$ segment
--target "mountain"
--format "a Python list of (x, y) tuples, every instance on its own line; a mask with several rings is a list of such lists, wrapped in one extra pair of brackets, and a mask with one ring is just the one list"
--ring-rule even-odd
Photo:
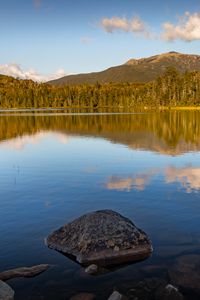
[(47, 82), (54, 85), (67, 85), (84, 84), (107, 83), (111, 82), (115, 83), (130, 82), (148, 82), (153, 80), (158, 76), (163, 74), (167, 68), (172, 66), (176, 68), (179, 72), (192, 71), (200, 71), (200, 56), (196, 55), (182, 54), (175, 51), (170, 52), (145, 58), (137, 59), (131, 59), (124, 64), (110, 68), (100, 72), (87, 73), (85, 74), (69, 75), (56, 80), (51, 81)]

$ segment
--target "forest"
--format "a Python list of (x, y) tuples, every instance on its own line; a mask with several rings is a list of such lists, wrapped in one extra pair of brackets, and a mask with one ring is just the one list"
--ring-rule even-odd
[(113, 83), (103, 84), (96, 83), (95, 85), (60, 86), (56, 86), (45, 83), (37, 83), (31, 80), (22, 80), (2, 75), (0, 75), (0, 109), (17, 108), (91, 108), (95, 109), (102, 108), (131, 108), (135, 109), (184, 106), (200, 106), (200, 72), (187, 72), (181, 75), (175, 68), (168, 68), (166, 72), (155, 80), (147, 83), (129, 83), (117, 84)]

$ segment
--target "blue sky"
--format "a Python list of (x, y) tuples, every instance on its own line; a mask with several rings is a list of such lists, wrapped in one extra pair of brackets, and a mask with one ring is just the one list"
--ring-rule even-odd
[[(144, 57), (164, 52), (172, 51), (200, 54), (200, 0), (151, 1), (143, 0), (72, 0), (1, 0), (0, 5), (0, 19), (1, 37), (0, 60), (0, 72), (5, 72), (10, 66), (19, 68), (19, 72), (26, 72), (26, 76), (30, 74), (53, 74), (58, 70), (58, 74), (88, 72), (101, 70), (114, 65), (118, 65), (132, 58)], [(166, 22), (168, 26), (163, 27)]]

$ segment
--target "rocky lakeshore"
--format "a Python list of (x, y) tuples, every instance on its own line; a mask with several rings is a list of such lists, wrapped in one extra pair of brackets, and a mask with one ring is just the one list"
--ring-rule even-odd
[(164, 264), (160, 263), (154, 264), (145, 264), (140, 267), (131, 270), (121, 282), (116, 285), (114, 280), (112, 281), (102, 283), (104, 290), (99, 289), (95, 291), (92, 287), (86, 291), (85, 289), (81, 293), (73, 295), (68, 299), (73, 300), (86, 300), (93, 299), (124, 300), (128, 299), (133, 300), (196, 300), (200, 299), (200, 290), (199, 279), (200, 273), (199, 269), (200, 261), (200, 254), (192, 254), (188, 253), (174, 257)]
[[(73, 221), (63, 226), (49, 235), (45, 242), (51, 248), (60, 252), (78, 263), (76, 264), (78, 272), (73, 269), (61, 271), (61, 266), (57, 266), (58, 277), (57, 281), (48, 281), (42, 283), (48, 288), (48, 295), (41, 294), (27, 293), (27, 299), (33, 300), (38, 299), (45, 299), (52, 300), (51, 291), (56, 290), (58, 293), (58, 299), (73, 300), (165, 300), (196, 300), (200, 299), (200, 253), (179, 253), (166, 260), (156, 259), (144, 260), (152, 255), (152, 243), (150, 239), (144, 231), (136, 227), (134, 223), (130, 220), (116, 212), (109, 210), (101, 210), (84, 215)], [(15, 277), (24, 277), (28, 278), (38, 276), (49, 269), (50, 265), (42, 264), (37, 266), (18, 268), (0, 272), (0, 300), (9, 300), (20, 299), (19, 291), (12, 286), (13, 281), (7, 282)], [(71, 285), (66, 286), (66, 278), (70, 277), (75, 284), (80, 281), (83, 283), (82, 288), (77, 289)], [(116, 283), (116, 279), (111, 272), (115, 273), (115, 270), (122, 279)], [(126, 266), (128, 270), (124, 274), (123, 270)], [(93, 285), (94, 281), (99, 284)], [(137, 262), (142, 262), (139, 264), (134, 264)]]
[[(99, 277), (99, 282), (98, 286), (93, 286), (94, 276), (88, 273), (84, 272), (84, 270), (80, 265), (79, 272), (74, 272), (74, 270), (66, 270), (63, 274), (58, 266), (57, 271), (60, 275), (56, 281), (52, 281), (46, 282), (44, 277), (43, 285), (49, 288), (49, 294), (41, 294), (40, 298), (32, 290), (26, 289), (27, 299), (33, 300), (37, 299), (55, 299), (50, 297), (51, 291), (57, 289), (59, 299), (82, 300), (90, 300), (94, 299), (99, 300), (127, 300), (125, 299), (135, 300), (196, 300), (200, 299), (199, 279), (200, 275), (199, 267), (200, 263), (200, 253), (193, 254), (189, 253), (188, 254), (178, 255), (163, 263), (161, 261), (153, 264), (150, 260), (146, 263), (136, 264), (134, 268), (128, 268), (120, 283), (116, 283), (115, 278), (113, 278), (106, 273)], [(21, 268), (7, 271), (0, 273), (0, 300), (7, 300), (20, 299), (20, 290), (13, 288), (13, 281), (9, 280), (14, 278), (14, 274), (29, 277), (40, 275), (45, 269), (43, 265), (26, 268)], [(71, 277), (75, 283), (80, 279), (83, 283), (82, 289), (68, 286), (63, 290), (67, 277)], [(31, 279), (26, 282), (31, 286)], [(11, 274), (9, 278), (7, 274)], [(20, 278), (18, 282), (22, 280)]]

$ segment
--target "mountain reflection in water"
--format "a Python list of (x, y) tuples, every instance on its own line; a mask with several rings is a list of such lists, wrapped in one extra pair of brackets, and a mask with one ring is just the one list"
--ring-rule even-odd
[[(68, 139), (68, 135), (100, 137), (110, 140), (111, 142), (124, 144), (133, 149), (140, 149), (152, 151), (168, 155), (178, 155), (192, 151), (200, 151), (200, 111), (183, 112), (136, 114), (92, 114), (83, 115), (79, 114), (69, 115), (42, 115), (32, 114), (31, 116), (13, 115), (0, 115), (0, 141), (10, 140), (17, 145), (28, 143), (34, 140), (41, 139), (44, 132), (50, 131), (56, 133), (64, 141)], [(29, 139), (26, 137), (29, 135), (33, 136)], [(16, 140), (12, 139), (19, 138)]]

